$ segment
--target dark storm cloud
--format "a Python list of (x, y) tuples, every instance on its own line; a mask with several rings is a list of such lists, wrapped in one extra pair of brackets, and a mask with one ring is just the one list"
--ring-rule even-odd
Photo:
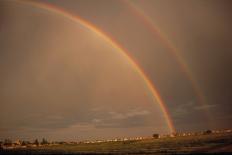
[[(0, 87), (0, 100), (1, 104), (0, 117), (0, 138), (11, 135), (24, 137), (50, 135), (54, 133), (53, 138), (65, 138), (81, 134), (85, 137), (108, 136), (113, 132), (116, 136), (122, 134), (122, 128), (125, 134), (131, 135), (166, 131), (165, 121), (158, 105), (153, 103), (140, 77), (138, 77), (125, 60), (114, 51), (110, 45), (94, 34), (78, 24), (45, 10), (9, 1), (0, 1), (0, 8)], [(179, 53), (186, 62), (193, 74), (206, 101), (204, 104), (199, 103), (198, 97), (190, 81), (181, 69), (175, 58), (170, 52), (165, 42), (161, 42), (158, 35), (154, 35), (137, 15), (122, 1), (106, 0), (95, 1), (89, 0), (73, 0), (65, 1), (61, 0), (51, 1), (43, 1), (62, 8), (75, 15), (80, 16), (104, 31), (120, 43), (141, 67), (151, 80), (163, 98), (178, 131), (185, 130), (199, 130), (209, 128), (205, 114), (208, 110), (214, 125), (213, 128), (231, 128), (231, 109), (232, 75), (231, 71), (232, 61), (231, 29), (232, 25), (231, 16), (231, 2), (225, 0), (221, 1), (181, 0), (131, 1), (142, 9), (161, 30), (164, 35), (177, 47)]]
[[(2, 2), (1, 6), (6, 10), (2, 26), (0, 39), (1, 53), (1, 75), (0, 79), (1, 83), (0, 93), (1, 97), (1, 106), (0, 121), (1, 127), (0, 138), (13, 137), (21, 137), (32, 138), (53, 135), (51, 134), (67, 130), (69, 131), (70, 137), (82, 132), (82, 127), (87, 128), (94, 133), (95, 125), (93, 121), (95, 119), (111, 118), (107, 120), (105, 124), (116, 123), (119, 128), (123, 128), (147, 126), (152, 122), (150, 117), (156, 118), (156, 122), (161, 124), (158, 130), (167, 132), (167, 127), (158, 104), (154, 105), (153, 115), (141, 118), (153, 102), (144, 87), (144, 83), (134, 70), (134, 69), (120, 54), (101, 38), (79, 24), (56, 15), (50, 12), (13, 2)], [(112, 118), (108, 112), (113, 110), (114, 112), (123, 114), (127, 119), (120, 120)], [(127, 113), (129, 109), (135, 109), (142, 108), (142, 111), (134, 111)], [(81, 128), (71, 132), (73, 126), (81, 126)], [(109, 134), (110, 130), (102, 133), (102, 136)], [(88, 136), (88, 133), (83, 133), (83, 137)], [(59, 138), (59, 133), (52, 138)], [(99, 112), (99, 107), (104, 107), (102, 108)], [(100, 129), (104, 130), (103, 125)]]
[[(172, 117), (175, 117), (176, 110), (175, 110), (178, 105), (187, 103), (192, 100), (201, 104), (190, 80), (183, 74), (184, 72), (176, 61), (176, 59), (170, 52), (165, 42), (161, 42), (158, 35), (155, 36), (151, 34), (146, 26), (139, 17), (138, 17), (122, 3), (117, 1), (115, 5), (116, 6), (112, 12), (107, 11), (107, 9), (102, 9), (103, 6), (110, 6), (112, 2), (101, 1), (95, 5), (91, 5), (89, 2), (81, 1), (76, 1), (71, 5), (67, 3), (64, 4), (62, 1), (51, 2), (51, 3), (66, 9), (66, 10), (79, 15), (85, 19), (96, 25), (101, 29), (112, 35), (120, 44), (128, 49), (130, 53), (140, 65), (156, 86), (168, 107)], [(209, 91), (205, 90), (218, 83), (221, 80), (217, 78), (215, 82), (209, 86), (205, 86), (208, 81), (209, 82), (216, 76), (210, 76), (210, 80), (207, 80), (209, 76), (212, 72), (207, 68), (208, 64), (213, 66), (214, 62), (207, 62), (211, 59), (218, 59), (217, 54), (224, 55), (225, 53), (221, 52), (217, 52), (211, 44), (215, 46), (222, 42), (221, 40), (226, 40), (227, 34), (223, 36), (224, 31), (226, 32), (229, 27), (227, 17), (222, 14), (223, 19), (219, 19), (221, 16), (215, 16), (222, 8), (216, 6), (215, 2), (210, 3), (197, 1), (184, 2), (182, 1), (175, 2), (165, 1), (149, 1), (145, 2), (141, 1), (135, 1), (135, 4), (142, 8), (161, 29), (163, 34), (178, 48), (180, 53), (186, 61), (195, 78), (198, 83), (198, 86), (207, 102), (205, 106), (209, 104), (219, 104), (216, 102), (217, 98), (215, 95), (208, 95), (212, 91), (219, 91), (214, 88)], [(199, 46), (196, 44), (205, 38), (205, 48), (196, 48)], [(201, 117), (195, 118), (196, 122), (202, 119), (205, 112), (202, 110), (197, 112)], [(203, 54), (206, 54), (209, 59), (203, 61), (204, 63), (199, 62)], [(219, 33), (223, 38), (217, 38), (218, 42), (211, 43), (212, 38), (216, 38)], [(185, 117), (186, 123), (192, 120), (193, 116)], [(227, 88), (231, 89), (228, 85), (221, 93), (229, 92)], [(82, 7), (90, 8), (95, 7), (86, 12)], [(225, 100), (224, 96), (227, 94), (217, 95)], [(220, 73), (219, 76), (223, 75), (229, 79), (225, 73)], [(227, 47), (220, 47), (224, 49), (231, 49), (227, 44)], [(202, 70), (207, 69), (202, 73), (198, 73), (198, 71)], [(222, 68), (213, 67), (219, 71)], [(204, 77), (206, 82), (202, 83), (201, 82)], [(221, 62), (214, 65), (216, 66), (220, 66)], [(195, 65), (200, 65), (196, 70)], [(95, 13), (99, 13), (97, 19)], [(216, 25), (209, 28), (208, 25)], [(227, 62), (223, 62), (224, 66), (231, 66), (224, 64)], [(112, 16), (114, 20), (110, 20)], [(218, 25), (217, 19), (220, 21)], [(226, 70), (226, 74), (230, 73)], [(195, 54), (199, 57), (194, 57)]]
[[(73, 115), (60, 115), (54, 114), (40, 115), (32, 114), (27, 118), (23, 120), (18, 119), (18, 123), (13, 122), (12, 126), (9, 126), (5, 128), (0, 129), (2, 132), (19, 130), (26, 131), (26, 130), (35, 132), (38, 131), (50, 131), (65, 128), (67, 128), (72, 125), (85, 124), (91, 124), (97, 128), (124, 128), (133, 127), (148, 126), (152, 125), (149, 121), (147, 122), (150, 116), (150, 112), (146, 110), (141, 110), (135, 109), (135, 110), (127, 112), (128, 113), (109, 112), (103, 113), (105, 114), (99, 113), (91, 113), (91, 111), (84, 111), (89, 114)], [(83, 115), (85, 116), (83, 119)], [(36, 123), (34, 122), (36, 119)]]
[(173, 117), (178, 117), (176, 116), (180, 117), (181, 116), (182, 118), (189, 117), (190, 112), (191, 113), (195, 113), (195, 115), (197, 111), (202, 111), (204, 112), (212, 109), (213, 108), (218, 108), (216, 107), (221, 105), (213, 104), (201, 105), (196, 103), (196, 102), (191, 101), (191, 102), (183, 104), (180, 104), (173, 109)]
[[(160, 86), (161, 94), (164, 94), (164, 98), (169, 107), (174, 118), (178, 110), (182, 111), (184, 113), (190, 113), (189, 115), (182, 118), (183, 121), (179, 124), (186, 124), (192, 123), (200, 128), (207, 128), (202, 121), (204, 113), (209, 112), (215, 128), (228, 128), (230, 124), (228, 120), (222, 122), (216, 119), (219, 117), (231, 115), (231, 105), (232, 77), (231, 67), (232, 49), (231, 42), (232, 30), (231, 32), (232, 23), (231, 19), (232, 15), (232, 2), (227, 0), (221, 1), (204, 1), (196, 0), (185, 1), (181, 0), (173, 1), (150, 1), (136, 1), (136, 4), (144, 10), (146, 14), (150, 16), (153, 20), (161, 29), (168, 39), (177, 47), (178, 51), (183, 57), (193, 74), (193, 78), (195, 78), (197, 82), (202, 94), (206, 101), (201, 107), (194, 109), (189, 108), (188, 111), (178, 108), (185, 104), (188, 105), (189, 101), (193, 101), (193, 105), (199, 105), (198, 97), (194, 91), (190, 92), (189, 90), (192, 89), (191, 82), (190, 85), (186, 85), (184, 81), (174, 75), (167, 76), (160, 78), (155, 77), (156, 72), (150, 73), (153, 75), (154, 79)], [(168, 85), (162, 83), (168, 81)], [(184, 127), (188, 129), (187, 125)], [(197, 113), (196, 109), (199, 109)], [(189, 131), (191, 127), (189, 125)]]

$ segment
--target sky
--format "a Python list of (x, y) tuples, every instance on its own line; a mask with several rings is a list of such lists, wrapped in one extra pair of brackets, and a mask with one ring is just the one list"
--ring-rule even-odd
[(232, 10), (231, 0), (191, 0), (187, 1), (183, 0), (136, 0), (132, 1), (120, 0), (100, 0), (96, 1), (88, 0), (52, 0), (20, 1), (2, 0), (0, 4), (0, 123), (0, 139), (10, 138), (15, 139), (32, 139), (45, 137), (50, 140), (71, 140), (104, 139), (124, 137), (150, 136), (154, 133), (166, 134), (170, 132), (164, 112), (156, 99), (155, 101), (150, 89), (138, 73), (137, 68), (128, 61), (119, 50), (98, 34), (81, 23), (73, 20), (64, 15), (42, 7), (37, 4), (46, 4), (63, 10), (68, 14), (79, 17), (94, 26), (119, 45), (141, 69), (157, 91), (162, 99), (177, 132), (190, 131), (197, 131), (209, 129), (223, 129), (232, 128), (232, 112), (231, 108), (232, 96), (232, 75), (231, 71), (232, 61)]

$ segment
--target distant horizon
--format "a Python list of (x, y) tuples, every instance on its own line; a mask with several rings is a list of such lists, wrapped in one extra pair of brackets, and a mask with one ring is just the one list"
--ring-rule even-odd
[(143, 138), (152, 138), (153, 136), (153, 134), (157, 134), (161, 136), (170, 135), (178, 133), (202, 133), (209, 130), (212, 131), (224, 131), (231, 130), (232, 132), (232, 128), (229, 128), (225, 129), (210, 129), (195, 131), (185, 131), (173, 133), (159, 134), (161, 133), (154, 133), (150, 135), (142, 135), (144, 136), (139, 135), (134, 137), (130, 137), (122, 136), (123, 137), (118, 136), (109, 138), (105, 138), (99, 139), (101, 138), (95, 139), (81, 139), (83, 140), (77, 139), (71, 139), (67, 140), (63, 139), (59, 139), (55, 140), (44, 137), (36, 138), (32, 139), (34, 138), (24, 139), (26, 138), (13, 138), (15, 139), (8, 138), (0, 139), (1, 142), (4, 142), (5, 139), (9, 139), (13, 141), (13, 142), (19, 140), (33, 142), (37, 139), (40, 143), (41, 142), (43, 138), (44, 139), (48, 140), (48, 142), (80, 142), (89, 141), (106, 140), (122, 139), (126, 138), (133, 139), (142, 137)]

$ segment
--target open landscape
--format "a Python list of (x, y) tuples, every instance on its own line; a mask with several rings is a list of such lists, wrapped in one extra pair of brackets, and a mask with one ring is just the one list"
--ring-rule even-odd
[(66, 142), (54, 144), (50, 144), (35, 146), (30, 146), (22, 148), (18, 147), (12, 148), (5, 148), (0, 151), (1, 154), (198, 154), (202, 153), (211, 154), (232, 154), (232, 132), (223, 131), (216, 133), (201, 134), (197, 133), (190, 133), (187, 135), (184, 134), (174, 135), (172, 137), (168, 136), (157, 138), (158, 137), (139, 139), (129, 140), (117, 139), (110, 141), (96, 141), (72, 142)]
[(18, 155), (93, 154), (162, 154), (232, 154), (232, 24), (232, 0), (0, 0), (0, 155)]

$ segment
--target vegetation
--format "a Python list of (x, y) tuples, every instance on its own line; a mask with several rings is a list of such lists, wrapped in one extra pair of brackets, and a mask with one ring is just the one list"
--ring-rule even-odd
[(37, 138), (34, 142), (34, 143), (37, 147), (39, 144), (39, 142)]
[(43, 137), (41, 144), (42, 145), (44, 145), (49, 144), (47, 140), (44, 138)]
[(158, 137), (159, 139), (159, 134), (153, 134), (153, 138), (157, 139)]
[[(66, 153), (75, 154), (90, 154), (88, 153), (97, 154), (95, 153), (102, 154), (152, 154), (183, 154), (206, 153), (223, 153), (227, 152), (232, 153), (231, 147), (232, 145), (232, 133), (219, 133), (217, 134), (210, 134), (204, 135), (206, 134), (187, 136), (183, 136), (160, 138), (154, 138), (139, 140), (116, 141), (95, 143), (64, 144), (52, 145), (43, 145), (39, 147), (34, 147), (30, 148), (9, 150), (5, 150), (4, 154), (8, 153), (38, 154), (68, 154)], [(227, 150), (223, 149), (221, 148), (227, 148)]]
[(4, 145), (12, 145), (12, 141), (9, 139), (5, 139), (4, 141)]
[(210, 134), (212, 134), (212, 131), (211, 130), (208, 130), (204, 131), (204, 133), (205, 135)]

